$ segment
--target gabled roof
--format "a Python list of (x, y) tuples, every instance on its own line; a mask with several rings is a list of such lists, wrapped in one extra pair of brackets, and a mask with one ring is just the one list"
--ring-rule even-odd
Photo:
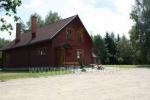
[(40, 28), (37, 29), (36, 36), (34, 39), (31, 39), (32, 35), (31, 37), (31, 32), (29, 32), (21, 34), (21, 37), (19, 42), (17, 43), (16, 44), (14, 39), (11, 43), (10, 43), (2, 48), (2, 50), (6, 50), (15, 48), (28, 45), (35, 43), (40, 42), (47, 40), (50, 40), (57, 34), (66, 26), (74, 19), (78, 17), (78, 15), (76, 15), (71, 17), (70, 17), (59, 21), (53, 24), (51, 24), (47, 26)]

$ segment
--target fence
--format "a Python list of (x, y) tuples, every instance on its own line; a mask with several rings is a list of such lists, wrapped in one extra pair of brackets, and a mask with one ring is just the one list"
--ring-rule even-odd
[(68, 72), (67, 71), (75, 72), (75, 70), (80, 69), (80, 66), (67, 66), (63, 67), (49, 66), (39, 66), (37, 67), (2, 67), (2, 71), (6, 71), (19, 72), (24, 72), (24, 71), (33, 73), (42, 72), (51, 72), (49, 71), (54, 72), (66, 72), (64, 71)]
[(57, 72), (62, 72), (69, 71), (76, 72), (74, 71), (80, 68), (79, 66), (68, 66), (66, 67), (29, 67), (29, 72), (34, 72), (32, 73), (37, 72), (50, 72), (48, 71)]
[(3, 69), (1, 70), (6, 71), (19, 72), (23, 71), (24, 73), (24, 71), (32, 73), (48, 72), (57, 73), (57, 74), (60, 73), (60, 74), (63, 73), (67, 73), (70, 72), (68, 73), (73, 72), (84, 72), (88, 71), (89, 72), (90, 71), (103, 70), (98, 67), (87, 66), (83, 68), (82, 68), (79, 66), (68, 66), (62, 67), (58, 66), (60, 67), (56, 66), (39, 66), (37, 67), (15, 67), (17, 68), (13, 67), (3, 67)]

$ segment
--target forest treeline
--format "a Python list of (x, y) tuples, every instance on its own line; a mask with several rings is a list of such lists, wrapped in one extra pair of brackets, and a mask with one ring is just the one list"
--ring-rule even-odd
[(93, 51), (100, 59), (102, 64), (142, 64), (139, 62), (139, 58), (136, 57), (137, 55), (136, 51), (134, 49), (130, 40), (125, 37), (127, 36), (123, 35), (121, 38), (118, 34), (116, 37), (112, 31), (112, 33), (108, 33), (108, 31), (104, 37), (103, 38), (100, 34), (98, 35), (91, 36), (94, 44), (94, 48)]
[[(95, 35), (91, 35), (92, 41), (93, 39), (94, 46), (93, 51), (100, 59), (102, 64), (150, 64), (150, 59), (149, 55), (145, 55), (145, 53), (140, 53), (142, 52), (140, 47), (140, 45), (139, 44), (138, 48), (134, 46), (137, 45), (134, 43), (132, 38), (128, 39), (125, 35), (121, 36), (121, 37), (118, 35), (115, 36), (113, 32), (109, 33), (110, 32), (106, 32), (105, 36), (103, 37), (99, 34)], [(147, 49), (146, 47), (143, 47), (144, 49), (141, 49), (144, 50), (145, 48), (146, 51), (144, 52), (147, 52)], [(147, 60), (142, 60), (145, 59)]]
[(134, 21), (134, 25), (132, 26), (130, 32), (129, 30), (130, 39), (128, 39), (124, 36), (120, 37), (118, 36), (114, 36), (114, 34), (112, 33), (106, 33), (105, 37), (103, 38), (99, 35), (92, 36), (92, 37), (95, 47), (94, 51), (101, 59), (102, 64), (150, 64), (150, 0), (135, 0), (135, 5), (134, 5), (130, 14), (130, 18)]

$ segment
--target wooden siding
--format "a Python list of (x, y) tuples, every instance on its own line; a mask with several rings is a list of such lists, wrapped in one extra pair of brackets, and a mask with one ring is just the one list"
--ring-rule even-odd
[[(37, 66), (35, 67), (40, 66), (50, 66), (51, 64), (51, 43), (49, 42), (42, 42), (44, 43), (40, 43), (25, 47), (13, 49), (8, 51), (4, 51), (3, 54), (3, 66), (6, 67), (25, 67), (29, 66), (27, 67), (33, 66), (31, 67)], [(46, 48), (46, 55), (39, 55), (38, 53), (38, 49), (40, 48)], [(7, 57), (8, 56), (10, 57)]]
[(18, 67), (22, 66), (23, 67), (28, 66), (28, 52), (26, 51), (28, 51), (26, 47), (22, 47), (24, 48), (13, 49), (8, 51), (4, 51), (3, 54), (3, 66), (6, 67)]
[[(72, 46), (72, 50), (71, 48), (70, 50), (65, 52), (65, 62), (63, 63), (68, 62), (76, 62), (74, 63), (78, 62), (77, 57), (77, 49), (82, 49), (84, 52), (84, 58), (83, 56), (85, 64), (89, 64), (92, 63), (92, 45), (93, 45), (90, 39), (91, 39), (87, 32), (86, 31), (82, 24), (79, 20), (80, 19), (76, 19), (74, 20), (69, 24), (68, 24), (66, 28), (63, 29), (60, 33), (61, 34), (56, 35), (56, 36), (52, 41), (52, 51), (56, 50), (54, 48), (58, 47), (66, 43), (68, 43)], [(73, 38), (72, 40), (68, 40), (66, 34), (66, 30), (69, 28), (73, 30)], [(83, 32), (83, 40), (82, 42), (78, 41), (78, 36), (77, 32), (79, 31)], [(53, 59), (52, 62), (54, 66), (55, 64), (55, 53), (53, 53), (52, 58)]]
[[(87, 64), (91, 64), (92, 62), (92, 48), (93, 44), (91, 39), (86, 30), (81, 22), (79, 18), (76, 18), (63, 29), (51, 40), (46, 41), (18, 48), (3, 51), (3, 66), (6, 67), (28, 67), (52, 66), (56, 66), (56, 63), (58, 59), (56, 59), (56, 54), (55, 52), (57, 48), (61, 48), (63, 44), (67, 43), (73, 48), (71, 49), (62, 51), (64, 52), (62, 55), (63, 57), (60, 56), (62, 66), (66, 64), (71, 64), (78, 65), (77, 54), (77, 50), (79, 49), (83, 50), (83, 59), (86, 65)], [(66, 34), (67, 27), (73, 30), (73, 38), (72, 40), (68, 40)], [(46, 48), (46, 55), (39, 55), (38, 53), (38, 49), (40, 48)], [(83, 36), (83, 40), (80, 42), (78, 39), (78, 33), (79, 31), (82, 32)], [(8, 61), (7, 57), (8, 59), (7, 55), (9, 55), (9, 61)]]

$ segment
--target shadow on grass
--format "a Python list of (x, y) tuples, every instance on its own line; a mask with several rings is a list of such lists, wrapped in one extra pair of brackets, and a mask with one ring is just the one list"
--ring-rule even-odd
[(0, 72), (5, 73), (29, 73), (29, 71), (25, 70), (0, 70)]
[(150, 68), (150, 65), (136, 65), (137, 68)]
[(125, 68), (150, 68), (150, 65), (102, 65), (105, 67), (112, 67)]

